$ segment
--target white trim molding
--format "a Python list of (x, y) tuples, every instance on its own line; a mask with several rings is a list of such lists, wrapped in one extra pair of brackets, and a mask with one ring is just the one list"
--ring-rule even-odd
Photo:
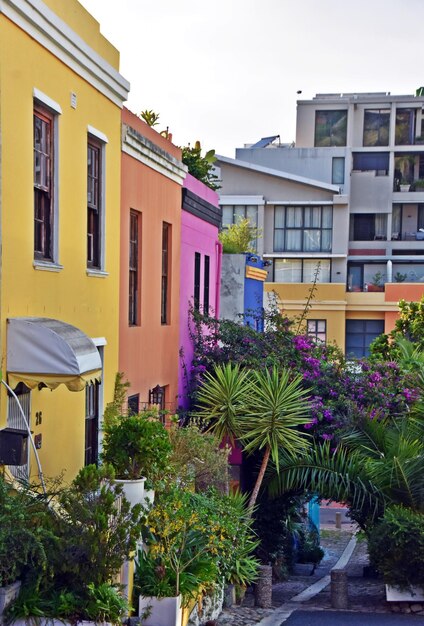
[(61, 19), (41, 0), (0, 0), (0, 13), (4, 15), (52, 54), (118, 106), (122, 108), (123, 102), (127, 100), (130, 86), (128, 81), (111, 65), (95, 51), (73, 30)]
[(132, 127), (126, 124), (122, 124), (122, 151), (147, 166), (181, 185), (185, 179), (187, 172), (187, 167), (179, 160), (142, 135)]
[(98, 130), (90, 125), (88, 125), (87, 128), (87, 133), (100, 141), (104, 143), (108, 143), (108, 137), (102, 132)]
[(220, 195), (219, 201), (220, 205), (259, 205), (257, 206), (265, 205), (265, 201), (263, 196), (255, 195)]
[(38, 89), (34, 87), (33, 90), (33, 98), (56, 114), (62, 114), (62, 110), (61, 106), (48, 96), (42, 92)]

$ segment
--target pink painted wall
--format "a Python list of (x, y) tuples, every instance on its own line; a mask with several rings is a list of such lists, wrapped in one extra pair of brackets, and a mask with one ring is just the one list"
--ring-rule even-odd
[[(200, 308), (202, 312), (204, 287), (204, 256), (208, 255), (210, 259), (209, 306), (209, 315), (218, 317), (219, 313), (220, 281), (222, 248), (218, 240), (218, 228), (211, 224), (183, 210), (181, 214), (181, 267), (180, 290), (180, 345), (182, 352), (180, 360), (178, 390), (179, 398), (179, 405), (186, 409), (188, 405), (186, 379), (191, 373), (191, 365), (193, 354), (193, 349), (189, 331), (189, 309), (190, 301), (193, 305), (194, 285), (194, 273), (195, 253), (199, 252), (201, 256), (200, 289)], [(220, 205), (218, 194), (193, 177), (188, 174), (183, 186), (205, 200), (216, 206)]]

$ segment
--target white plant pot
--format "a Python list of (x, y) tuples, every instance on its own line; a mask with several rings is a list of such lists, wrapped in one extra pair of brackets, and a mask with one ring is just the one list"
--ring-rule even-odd
[(135, 506), (137, 504), (144, 504), (145, 492), (144, 488), (145, 478), (141, 478), (136, 480), (128, 480), (116, 479), (115, 482), (123, 487), (123, 493), (126, 499), (130, 502), (131, 506)]
[(146, 506), (152, 507), (154, 503), (155, 493), (156, 492), (152, 489), (148, 490), (144, 490), (144, 498)]
[(408, 589), (402, 590), (395, 586), (386, 585), (386, 597), (387, 601), (398, 602), (424, 602), (424, 591), (422, 587), (412, 586)]
[(139, 618), (150, 608), (150, 615), (142, 620), (143, 626), (181, 626), (182, 614), (181, 595), (176, 597), (160, 598), (139, 596)]
[(0, 624), (2, 624), (2, 616), (4, 611), (11, 602), (16, 599), (19, 594), (19, 592), (21, 585), (21, 581), (15, 581), (15, 582), (3, 587), (0, 587)]

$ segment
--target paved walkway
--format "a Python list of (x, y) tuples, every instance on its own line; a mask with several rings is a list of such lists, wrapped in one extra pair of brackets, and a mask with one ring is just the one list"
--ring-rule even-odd
[[(383, 623), (389, 626), (396, 624), (424, 624), (424, 618), (416, 616), (398, 616), (392, 614), (385, 600), (385, 589), (381, 580), (367, 579), (363, 578), (363, 568), (368, 562), (366, 542), (352, 539), (354, 528), (349, 524), (343, 524), (343, 528), (339, 530), (334, 529), (334, 524), (331, 528), (321, 529), (321, 544), (325, 552), (324, 558), (316, 570), (314, 575), (310, 575), (312, 566), (298, 564), (287, 582), (280, 583), (273, 586), (273, 609), (258, 609), (253, 606), (253, 596), (247, 593), (243, 606), (231, 608), (223, 611), (218, 619), (217, 626), (279, 626), (283, 624), (296, 626), (301, 624), (318, 626), (322, 623), (326, 626), (336, 622), (340, 625), (356, 624), (364, 626)], [(347, 563), (349, 594), (349, 611), (333, 611), (331, 607), (329, 576), (330, 572), (344, 552)], [(369, 614), (380, 614), (385, 621), (367, 621)], [(334, 616), (339, 615), (338, 622), (326, 620), (322, 617), (328, 613)], [(348, 547), (352, 550), (350, 555), (345, 552)], [(300, 616), (306, 620), (302, 622), (295, 616)], [(315, 615), (315, 619), (308, 619), (310, 614)], [(351, 617), (362, 613), (362, 617)]]

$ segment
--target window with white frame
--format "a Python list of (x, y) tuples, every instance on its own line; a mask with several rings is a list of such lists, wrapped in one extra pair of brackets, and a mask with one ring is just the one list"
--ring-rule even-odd
[(55, 200), (54, 143), (54, 135), (55, 131), (54, 116), (49, 110), (36, 103), (34, 107), (34, 113), (33, 117), (34, 123), (34, 242), (34, 258), (40, 260), (53, 262), (54, 258), (54, 204)]
[(104, 229), (104, 165), (105, 143), (95, 136), (88, 134), (87, 145), (87, 267), (95, 270), (99, 270), (103, 269), (104, 259), (104, 237), (103, 233)]

